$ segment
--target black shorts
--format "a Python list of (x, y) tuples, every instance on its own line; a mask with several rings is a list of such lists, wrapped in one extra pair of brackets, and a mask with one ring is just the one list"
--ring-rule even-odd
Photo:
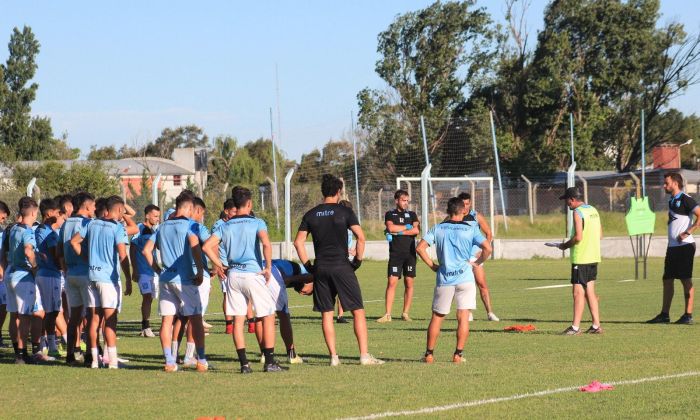
[(664, 270), (663, 279), (688, 279), (692, 278), (694, 257), (696, 247), (694, 243), (667, 248), (664, 264)]
[(417, 260), (415, 254), (406, 253), (404, 254), (390, 254), (388, 265), (388, 276), (402, 277), (401, 276), (416, 278), (416, 264)]
[(586, 287), (588, 282), (597, 280), (597, 262), (592, 264), (573, 264), (571, 272), (571, 284), (579, 284)]
[(336, 295), (338, 297), (344, 310), (351, 311), (359, 309), (363, 309), (363, 301), (358, 280), (350, 263), (346, 260), (335, 265), (318, 265), (314, 274), (314, 281), (313, 296), (314, 306), (313, 310), (317, 312), (325, 312), (334, 311)]

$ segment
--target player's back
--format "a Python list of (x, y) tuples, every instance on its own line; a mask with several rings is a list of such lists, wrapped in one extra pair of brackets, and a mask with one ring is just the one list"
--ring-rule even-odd
[(478, 230), (466, 223), (447, 220), (433, 227), (427, 236), (426, 240), (433, 241), (436, 245), (436, 251), (438, 259), (440, 262), (440, 269), (438, 273), (438, 283), (447, 285), (456, 284), (466, 281), (474, 281), (473, 275), (469, 260), (473, 254), (473, 247), (481, 243), (485, 239)]
[[(135, 249), (135, 261), (133, 261), (137, 268), (139, 274), (144, 275), (153, 276), (154, 272), (152, 266), (148, 264), (146, 259), (142, 252), (147, 241), (153, 237), (154, 233), (150, 228), (141, 223), (138, 223), (139, 233), (133, 236), (131, 240), (131, 244)], [(156, 254), (155, 247), (152, 253), (155, 262)]]
[(36, 246), (33, 229), (22, 224), (17, 224), (11, 228), (9, 236), (8, 261), (13, 267), (13, 270), (18, 271), (20, 270), (25, 271), (31, 270), (31, 266), (25, 254), (25, 247), (28, 245)]
[(58, 240), (58, 234), (50, 225), (42, 224), (35, 230), (35, 237), (38, 251), (41, 255), (37, 259), (38, 271), (38, 275), (45, 276), (60, 276), (60, 271), (58, 266), (56, 265), (55, 260), (49, 253), (50, 248), (57, 246)]
[(224, 250), (227, 264), (233, 271), (245, 273), (256, 273), (261, 271), (263, 265), (258, 234), (260, 230), (267, 230), (266, 223), (262, 220), (250, 215), (235, 216), (217, 229), (217, 236), (219, 236)]
[(317, 206), (308, 211), (303, 218), (299, 230), (306, 231), (311, 234), (314, 246), (315, 256), (316, 263), (333, 263), (346, 262), (348, 258), (348, 247), (347, 242), (348, 236), (347, 229), (354, 225), (359, 225), (357, 218), (352, 210), (339, 204), (329, 203), (325, 203)]
[[(93, 219), (80, 216), (75, 216), (68, 218), (61, 228), (59, 234), (59, 240), (62, 245), (64, 258), (69, 274), (76, 275), (88, 275), (88, 262), (82, 256), (75, 253), (70, 243), (72, 237), (82, 229), (86, 228)], [(85, 254), (87, 245), (84, 241), (81, 245), (81, 254)]]
[(163, 271), (160, 276), (161, 282), (170, 282), (186, 284), (191, 284), (194, 276), (196, 272), (191, 250), (188, 239), (189, 235), (194, 235), (192, 228), (193, 221), (183, 216), (168, 219), (161, 224), (154, 238), (160, 252), (163, 265)]
[(107, 219), (96, 219), (87, 226), (85, 238), (87, 239), (88, 247), (89, 277), (91, 281), (116, 283), (119, 279), (119, 258), (117, 250), (117, 244), (125, 244), (127, 240), (126, 232), (123, 226), (115, 220)]

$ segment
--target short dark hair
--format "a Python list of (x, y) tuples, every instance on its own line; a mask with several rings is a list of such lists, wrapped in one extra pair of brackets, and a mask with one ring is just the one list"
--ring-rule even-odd
[(448, 200), (447, 207), (447, 213), (451, 216), (453, 216), (459, 214), (459, 213), (464, 211), (465, 206), (462, 199), (458, 197), (453, 197)]
[(91, 194), (87, 192), (82, 191), (75, 194), (72, 198), (72, 202), (75, 212), (83, 206), (85, 202), (90, 201), (96, 201), (94, 196)]
[(115, 195), (108, 197), (106, 201), (106, 209), (109, 211), (113, 210), (117, 205), (124, 205), (125, 203), (123, 199), (119, 196), (118, 195)]
[(461, 200), (471, 200), (471, 196), (470, 193), (465, 192), (461, 192), (457, 197), (458, 198)]
[(48, 215), (48, 211), (53, 210), (60, 210), (60, 207), (57, 201), (53, 199), (49, 198), (41, 200), (39, 207), (42, 217), (42, 218), (46, 218)]
[(31, 197), (26, 196), (21, 198), (18, 202), (18, 206), (19, 212), (23, 217), (27, 215), (31, 209), (39, 208), (37, 202)]
[(100, 197), (95, 200), (95, 209), (96, 217), (101, 217), (102, 213), (107, 209), (107, 198), (103, 197)]
[(53, 199), (57, 202), (60, 212), (66, 215), (67, 211), (67, 210), (65, 206), (66, 203), (71, 203), (72, 205), (72, 196), (69, 194), (62, 194), (57, 196)]
[(153, 211), (160, 211), (160, 208), (157, 206), (153, 204), (150, 204), (146, 206), (144, 210), (144, 215), (146, 215)]
[(201, 207), (205, 209), (206, 209), (206, 205), (204, 201), (201, 197), (195, 197), (194, 200), (194, 205), (197, 206)]
[(194, 206), (194, 200), (195, 196), (193, 192), (190, 190), (185, 189), (177, 196), (176, 201), (176, 208), (178, 209), (182, 207), (185, 203), (192, 203)]
[(231, 197), (233, 197), (239, 189), (245, 188), (239, 185), (235, 185), (237, 186), (232, 187), (231, 193)]
[(5, 202), (4, 201), (0, 201), (0, 213), (3, 213), (7, 215), (8, 216), (11, 214), (9, 208)]
[(408, 192), (407, 191), (402, 189), (398, 189), (395, 193), (394, 195), (394, 199), (397, 200), (401, 198), (403, 196), (409, 196)]
[(231, 198), (229, 198), (225, 200), (223, 206), (224, 210), (229, 210), (235, 208), (235, 204), (233, 199)]
[(243, 208), (252, 198), (251, 192), (248, 188), (236, 186), (232, 189), (233, 194), (232, 198), (234, 202), (235, 207), (238, 209)]
[(668, 172), (664, 174), (664, 178), (669, 178), (673, 181), (677, 183), (678, 187), (682, 189), (684, 185), (683, 177), (677, 172)]
[(323, 174), (322, 181), (321, 190), (324, 198), (327, 197), (332, 197), (336, 195), (343, 187), (343, 181), (337, 177), (331, 174)]
[(340, 205), (350, 209), (353, 209), (352, 203), (348, 200), (340, 200), (339, 203)]

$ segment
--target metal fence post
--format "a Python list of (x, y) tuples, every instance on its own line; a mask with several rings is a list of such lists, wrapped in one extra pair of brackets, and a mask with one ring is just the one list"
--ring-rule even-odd
[(284, 189), (285, 199), (285, 218), (284, 222), (285, 230), (285, 238), (284, 251), (286, 259), (290, 260), (292, 255), (291, 248), (291, 198), (291, 179), (294, 172), (294, 167), (287, 172), (284, 180), (285, 190)]
[(422, 214), (421, 216), (422, 220), (421, 227), (423, 231), (423, 234), (428, 231), (429, 227), (429, 196), (428, 189), (430, 173), (432, 165), (428, 163), (421, 174), (421, 204)]
[(579, 178), (582, 183), (583, 186), (584, 202), (588, 203), (588, 189), (587, 180), (579, 174), (575, 175)]
[(530, 221), (530, 224), (534, 224), (533, 198), (532, 183), (525, 175), (521, 174), (521, 178), (527, 183), (527, 187), (528, 209)]
[(382, 221), (382, 201), (381, 199), (383, 191), (383, 188), (380, 188), (378, 192), (378, 202), (377, 200), (378, 208), (378, 220)]

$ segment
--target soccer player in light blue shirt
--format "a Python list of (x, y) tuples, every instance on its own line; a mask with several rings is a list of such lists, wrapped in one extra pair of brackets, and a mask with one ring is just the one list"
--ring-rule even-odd
[[(225, 314), (226, 310), (226, 301), (225, 297), (226, 291), (226, 273), (218, 269), (214, 265), (213, 269), (219, 278), (220, 283), (223, 295), (222, 304), (222, 312), (224, 313), (225, 321), (225, 334), (233, 334), (233, 316), (227, 315)], [(214, 231), (229, 220), (236, 215), (236, 210), (233, 199), (229, 198), (225, 200), (222, 211), (219, 218), (212, 227), (212, 231)], [(225, 262), (225, 249), (221, 243), (219, 247), (220, 260)]]
[[(453, 197), (448, 202), (447, 211), (449, 219), (431, 228), (423, 237), (416, 249), (419, 256), (436, 274), (436, 284), (432, 308), (433, 312), (427, 334), (427, 346), (422, 362), (434, 363), (433, 353), (440, 331), (443, 319), (449, 313), (453, 299), (456, 300), (458, 325), (457, 332), (457, 344), (453, 357), (453, 363), (464, 363), (463, 351), (469, 332), (469, 314), (476, 306), (476, 290), (473, 267), (482, 263), (491, 253), (491, 245), (480, 232), (472, 226), (462, 222), (465, 214), (465, 204), (459, 197)], [(439, 264), (434, 263), (427, 251), (429, 245), (435, 245)], [(471, 261), (474, 245), (480, 246), (481, 254), (475, 261)]]
[(177, 336), (178, 331), (173, 331), (174, 317), (180, 313), (185, 321), (191, 321), (197, 356), (196, 370), (202, 372), (209, 370), (205, 355), (205, 341), (202, 320), (202, 307), (198, 287), (203, 281), (204, 271), (199, 240), (193, 229), (194, 222), (190, 219), (193, 211), (195, 195), (190, 191), (185, 189), (176, 199), (176, 210), (173, 216), (163, 222), (155, 235), (146, 242), (142, 253), (150, 265), (153, 261), (153, 250), (156, 245), (160, 251), (163, 270), (159, 278), (160, 282), (159, 308), (162, 318), (162, 324), (160, 332), (161, 344), (165, 360), (165, 372), (177, 372), (176, 355), (177, 353), (177, 341), (172, 339)]
[(150, 327), (150, 315), (154, 296), (156, 296), (156, 272), (160, 271), (157, 261), (155, 250), (153, 252), (153, 265), (150, 265), (143, 255), (142, 252), (146, 242), (154, 235), (160, 222), (160, 208), (152, 204), (148, 204), (144, 210), (144, 222), (138, 224), (139, 233), (133, 236), (131, 240), (131, 245), (129, 250), (133, 273), (133, 278), (137, 280), (142, 299), (141, 307), (142, 325), (140, 336), (145, 337), (155, 337)]
[[(126, 248), (128, 238), (124, 225), (120, 222), (124, 219), (125, 208), (123, 199), (118, 196), (110, 196), (106, 202), (106, 216), (93, 221), (86, 227), (81, 229), (71, 240), (71, 245), (76, 253), (81, 252), (81, 243), (87, 241), (90, 285), (94, 290), (96, 311), (101, 314), (104, 319), (104, 332), (110, 369), (118, 369), (118, 362), (116, 339), (117, 315), (121, 305), (121, 286), (119, 265), (124, 273), (126, 284), (125, 294), (130, 295), (132, 291), (130, 265)], [(100, 317), (93, 315), (89, 326), (89, 337), (92, 359), (91, 368), (98, 368), (98, 331), (100, 324)]]
[[(58, 254), (66, 270), (66, 278), (65, 291), (70, 312), (67, 335), (67, 349), (66, 364), (80, 363), (80, 350), (76, 351), (76, 345), (79, 339), (80, 327), (83, 317), (83, 310), (89, 303), (89, 291), (88, 264), (87, 259), (75, 253), (70, 243), (72, 237), (91, 222), (95, 211), (95, 199), (92, 194), (85, 192), (79, 192), (73, 196), (72, 203), (74, 211), (73, 215), (67, 218), (59, 232)], [(89, 325), (93, 310), (85, 310), (86, 316)], [(88, 243), (81, 243), (81, 255), (86, 247)], [(79, 357), (75, 358), (77, 352)]]

